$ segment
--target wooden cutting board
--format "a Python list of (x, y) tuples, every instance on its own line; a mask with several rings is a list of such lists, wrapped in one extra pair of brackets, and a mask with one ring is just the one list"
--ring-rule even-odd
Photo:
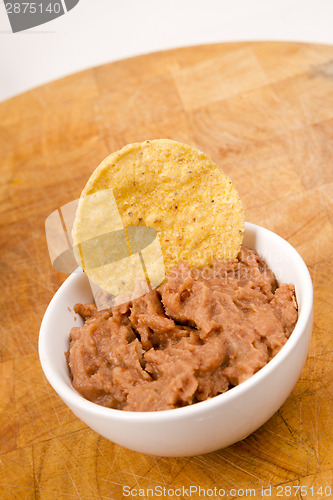
[[(45, 85), (0, 104), (1, 203), (0, 208), (1, 234), (0, 425), (0, 498), (83, 499), (123, 499), (123, 486), (130, 488), (181, 487), (222, 488), (233, 497), (245, 496), (247, 489), (254, 489), (256, 498), (262, 498), (262, 488), (272, 488), (270, 498), (287, 497), (290, 490), (294, 498), (323, 498), (333, 486), (333, 336), (332, 260), (333, 256), (333, 47), (291, 43), (230, 43), (186, 48), (142, 56), (88, 70)], [(211, 157), (232, 179), (242, 198), (247, 220), (269, 228), (288, 240), (302, 255), (312, 275), (315, 293), (315, 321), (310, 353), (298, 384), (284, 405), (263, 427), (246, 439), (226, 449), (208, 455), (189, 458), (157, 458), (126, 450), (105, 440), (80, 422), (62, 402), (44, 378), (38, 359), (37, 346), (39, 327), (47, 304), (66, 276), (53, 270), (50, 263), (44, 233), (44, 221), (49, 214), (64, 204), (77, 198), (90, 174), (105, 156), (127, 143), (162, 137), (170, 138), (197, 146)]]

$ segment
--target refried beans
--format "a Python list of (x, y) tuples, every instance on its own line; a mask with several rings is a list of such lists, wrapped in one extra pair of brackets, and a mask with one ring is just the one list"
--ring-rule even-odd
[(192, 270), (187, 263), (181, 263), (172, 269), (164, 283), (158, 288), (134, 300), (112, 308), (99, 311), (91, 304), (77, 304), (74, 311), (84, 318), (84, 325), (70, 330), (70, 345), (66, 358), (71, 373), (73, 386), (86, 399), (107, 407), (130, 411), (152, 411), (178, 408), (211, 398), (222, 393), (246, 380), (271, 360), (286, 342), (293, 330), (298, 316), (294, 287), (290, 284), (278, 285), (273, 273), (254, 251), (242, 247), (237, 259), (214, 261), (211, 266)]

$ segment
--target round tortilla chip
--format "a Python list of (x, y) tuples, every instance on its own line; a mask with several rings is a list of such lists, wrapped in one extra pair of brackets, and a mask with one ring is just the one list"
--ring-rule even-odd
[[(92, 174), (83, 191), (77, 211), (72, 233), (74, 245), (80, 244), (96, 226), (96, 213), (102, 222), (112, 210), (102, 199), (97, 211), (91, 219), (84, 205), (84, 197), (106, 190), (112, 190), (123, 226), (149, 226), (157, 231), (163, 255), (166, 273), (174, 265), (185, 260), (193, 267), (208, 265), (216, 258), (235, 258), (238, 254), (243, 239), (244, 217), (241, 201), (230, 179), (202, 152), (188, 145), (165, 139), (158, 139), (128, 145), (107, 157)], [(110, 232), (110, 223), (101, 231)], [(86, 273), (93, 279), (93, 268)], [(119, 227), (119, 221), (116, 216), (115, 230)]]

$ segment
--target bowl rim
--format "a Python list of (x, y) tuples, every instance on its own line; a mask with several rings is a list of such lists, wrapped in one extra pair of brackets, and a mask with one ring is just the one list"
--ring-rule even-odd
[(42, 321), (39, 334), (38, 347), (39, 356), (43, 371), (50, 384), (61, 398), (66, 402), (77, 409), (90, 414), (115, 420), (134, 422), (154, 422), (194, 417), (198, 417), (208, 411), (241, 397), (243, 393), (256, 386), (273, 371), (277, 365), (282, 364), (299, 340), (311, 318), (313, 305), (313, 287), (309, 271), (301, 256), (293, 246), (279, 235), (268, 229), (246, 221), (244, 230), (254, 232), (261, 231), (276, 239), (278, 243), (285, 245), (302, 272), (302, 290), (304, 287), (304, 298), (302, 295), (302, 307), (295, 327), (290, 337), (277, 354), (264, 366), (257, 372), (243, 382), (223, 393), (206, 400), (188, 406), (166, 410), (150, 411), (125, 411), (101, 406), (86, 399), (77, 392), (72, 386), (68, 386), (62, 379), (60, 375), (49, 362), (46, 355), (47, 349), (47, 337), (48, 323), (53, 312), (53, 308), (58, 298), (66, 289), (71, 287), (72, 282), (82, 277), (83, 272), (79, 268), (66, 279), (53, 296), (47, 308)]

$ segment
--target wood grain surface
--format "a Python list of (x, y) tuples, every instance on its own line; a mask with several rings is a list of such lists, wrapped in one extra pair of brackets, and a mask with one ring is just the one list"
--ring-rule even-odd
[[(292, 498), (322, 498), (319, 487), (333, 486), (333, 296), (332, 269), (333, 247), (333, 47), (291, 43), (262, 43), (221, 44), (185, 48), (137, 57), (91, 69), (45, 85), (0, 104), (1, 203), (0, 208), (1, 236), (0, 427), (0, 497), (7, 499), (122, 499), (124, 486), (139, 488), (180, 487), (224, 488), (229, 497), (244, 497), (247, 489), (255, 489), (255, 498), (262, 498), (262, 488), (268, 488), (266, 497), (277, 498), (282, 486), (292, 486)], [(127, 143), (162, 137), (175, 139), (198, 147), (210, 156), (232, 179), (242, 198), (247, 220), (269, 228), (288, 240), (301, 254), (310, 269), (315, 291), (315, 320), (310, 352), (300, 379), (287, 401), (263, 427), (243, 441), (212, 454), (189, 458), (158, 458), (129, 451), (102, 438), (77, 419), (62, 402), (43, 376), (37, 350), (39, 327), (48, 303), (66, 276), (53, 270), (49, 259), (44, 232), (44, 221), (49, 214), (64, 204), (78, 197), (88, 177), (104, 157)]]

